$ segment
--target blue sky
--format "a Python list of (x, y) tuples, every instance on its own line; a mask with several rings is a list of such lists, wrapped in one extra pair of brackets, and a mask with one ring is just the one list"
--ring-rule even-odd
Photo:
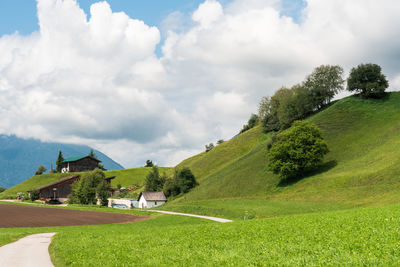
[[(178, 11), (184, 14), (190, 14), (204, 1), (170, 0), (107, 0), (114, 12), (118, 12), (122, 11), (131, 17), (142, 20), (148, 25), (153, 26), (159, 26), (161, 23), (170, 13)], [(4, 0), (0, 2), (0, 36), (6, 34), (11, 34), (17, 31), (21, 34), (26, 35), (38, 30), (38, 22), (36, 14), (36, 0)], [(306, 5), (303, 0), (282, 0), (282, 14), (293, 17), (296, 22), (299, 22), (300, 12)], [(89, 15), (90, 5), (101, 0), (78, 0), (80, 7), (84, 9)], [(220, 0), (219, 2), (224, 5), (228, 4), (232, 0)]]

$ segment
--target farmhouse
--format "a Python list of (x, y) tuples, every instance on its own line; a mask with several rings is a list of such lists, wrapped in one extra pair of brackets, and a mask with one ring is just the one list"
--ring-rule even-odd
[(151, 208), (159, 206), (165, 203), (167, 200), (163, 192), (154, 192), (144, 191), (142, 192), (141, 192), (138, 198), (139, 204), (139, 208)]
[[(45, 185), (37, 189), (40, 193), (39, 195), (39, 199), (44, 201), (48, 203), (63, 202), (67, 201), (68, 195), (72, 192), (72, 188), (71, 186), (74, 182), (79, 180), (82, 177), (79, 175), (75, 175), (63, 178), (58, 181)], [(104, 179), (106, 182), (110, 184), (111, 180), (115, 178), (115, 176), (111, 177), (109, 177)]]
[(99, 164), (101, 161), (97, 159), (90, 156), (82, 156), (80, 157), (76, 157), (65, 159), (63, 162), (61, 172), (64, 173), (75, 172), (90, 171), (96, 169), (94, 168), (99, 168)]

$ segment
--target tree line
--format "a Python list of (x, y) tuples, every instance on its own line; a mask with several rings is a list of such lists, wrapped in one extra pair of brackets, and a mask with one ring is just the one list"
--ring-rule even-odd
[[(268, 169), (280, 175), (282, 179), (297, 177), (303, 177), (307, 171), (314, 169), (321, 163), (324, 155), (328, 153), (329, 149), (319, 129), (311, 123), (306, 121), (299, 121), (329, 105), (336, 94), (344, 89), (343, 69), (339, 66), (321, 65), (306, 77), (304, 81), (289, 88), (282, 87), (271, 97), (263, 97), (259, 105), (258, 116), (253, 114), (248, 123), (242, 130), (247, 128), (256, 119), (260, 121), (265, 132), (275, 131), (280, 133), (274, 135), (268, 146)], [(385, 76), (381, 72), (381, 66), (374, 64), (361, 64), (352, 69), (347, 80), (347, 91), (358, 93), (361, 98), (382, 98), (389, 84)]]
[[(265, 132), (285, 130), (290, 127), (294, 121), (301, 120), (318, 111), (330, 104), (335, 95), (344, 90), (346, 81), (343, 77), (344, 72), (342, 67), (337, 65), (322, 65), (315, 68), (311, 74), (307, 75), (303, 81), (290, 87), (283, 87), (277, 90), (274, 95), (263, 97), (259, 103), (258, 114), (252, 114), (247, 124), (241, 129), (240, 134), (252, 128), (260, 122)], [(370, 63), (366, 64), (361, 64), (351, 69), (347, 82), (347, 91), (358, 93), (360, 97), (367, 98), (379, 98), (383, 97), (386, 89), (388, 88), (389, 84), (379, 65)]]

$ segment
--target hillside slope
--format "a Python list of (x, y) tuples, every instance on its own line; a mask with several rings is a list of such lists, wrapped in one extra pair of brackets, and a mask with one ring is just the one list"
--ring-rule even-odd
[[(18, 192), (25, 192), (53, 182), (57, 181), (62, 178), (75, 174), (82, 174), (80, 173), (54, 173), (50, 174), (36, 175), (17, 185), (8, 189), (0, 194), (0, 198), (15, 198)], [(106, 177), (115, 176), (117, 177), (112, 180), (111, 186), (115, 189), (119, 183), (123, 187), (128, 187), (133, 185), (137, 185), (142, 186), (148, 173), (150, 172), (152, 168), (139, 167), (141, 168), (136, 168), (119, 170), (105, 171)], [(169, 170), (169, 167), (159, 167), (160, 174)]]
[[(35, 139), (24, 139), (16, 137), (17, 136), (0, 135), (0, 186), (8, 188), (18, 184), (32, 176), (40, 165), (44, 165), (49, 171), (52, 163), (55, 169), (55, 163), (60, 149), (63, 153), (64, 158), (87, 155), (90, 152), (91, 148), (87, 146), (81, 145), (42, 142)], [(103, 153), (95, 150), (95, 154), (102, 162), (106, 169), (113, 170), (123, 169), (123, 167)]]
[[(255, 144), (248, 152), (231, 162), (211, 167), (215, 171), (199, 177), (200, 185), (191, 192), (184, 196), (169, 203), (165, 209), (192, 211), (197, 208), (205, 213), (217, 214), (215, 206), (219, 209), (224, 209), (223, 205), (212, 205), (228, 198), (233, 210), (235, 199), (241, 211), (246, 210), (246, 199), (256, 199), (265, 200), (265, 205), (273, 205), (287, 200), (291, 203), (312, 202), (321, 205), (333, 205), (334, 208), (364, 205), (375, 205), (400, 202), (400, 93), (391, 93), (384, 99), (361, 99), (355, 96), (344, 98), (308, 119), (320, 127), (327, 142), (330, 150), (321, 168), (303, 179), (291, 184), (280, 184), (279, 178), (267, 170), (266, 153), (267, 135), (262, 134), (258, 128), (252, 131), (258, 135), (251, 138), (261, 140), (259, 144)], [(197, 162), (190, 164), (207, 167), (205, 160), (199, 158)], [(246, 140), (246, 135), (241, 136)], [(214, 156), (219, 159), (219, 154)]]

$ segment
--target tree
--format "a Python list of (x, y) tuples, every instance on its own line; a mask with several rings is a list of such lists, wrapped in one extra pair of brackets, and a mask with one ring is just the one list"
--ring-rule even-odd
[(150, 160), (146, 160), (146, 165), (143, 167), (153, 167), (154, 165), (152, 161)]
[(164, 185), (163, 191), (166, 196), (167, 197), (176, 196), (180, 194), (181, 192), (180, 188), (176, 179), (167, 179)]
[(242, 130), (239, 132), (242, 133), (252, 128), (257, 125), (257, 124), (259, 120), (258, 115), (254, 114), (251, 114), (250, 118), (249, 119), (247, 124), (243, 126)]
[(194, 188), (198, 184), (195, 178), (195, 177), (189, 168), (185, 167), (183, 169), (178, 172), (177, 177), (178, 185), (182, 193), (187, 193), (190, 189)]
[(347, 81), (347, 90), (351, 92), (359, 92), (361, 97), (370, 98), (379, 98), (383, 96), (386, 89), (388, 88), (389, 84), (385, 76), (381, 72), (381, 66), (374, 64), (359, 64), (356, 68), (352, 68), (349, 77)]
[(109, 183), (104, 180), (98, 184), (98, 185), (96, 189), (97, 196), (99, 199), (102, 207), (103, 206), (107, 206), (108, 204), (108, 199), (110, 196), (111, 187)]
[(263, 96), (259, 104), (258, 109), (258, 116), (260, 121), (262, 122), (265, 118), (270, 112), (271, 110), (270, 97), (265, 96), (264, 98)]
[(223, 139), (219, 139), (217, 142), (217, 145), (219, 145), (225, 142), (224, 141)]
[(0, 188), (0, 193), (5, 191), (6, 189), (7, 188), (1, 187)]
[(40, 196), (40, 191), (36, 189), (36, 190), (31, 191), (30, 194), (30, 200), (33, 201), (38, 200)]
[(62, 153), (62, 151), (59, 151), (59, 153), (56, 163), (56, 170), (57, 172), (61, 172), (64, 159)]
[(72, 188), (73, 194), (70, 198), (77, 199), (78, 203), (83, 204), (95, 204), (97, 201), (96, 195), (99, 184), (104, 181), (105, 175), (100, 169), (96, 169), (90, 172), (86, 172), (80, 177), (82, 178), (73, 184)]
[(282, 117), (282, 111), (289, 105), (287, 104), (291, 99), (293, 95), (293, 90), (283, 87), (276, 92), (269, 100), (268, 105), (269, 112), (265, 116), (262, 121), (262, 125), (265, 132), (274, 131), (278, 131), (281, 127), (279, 118)]
[(88, 156), (92, 158), (97, 159), (97, 158), (96, 154), (95, 154), (93, 149), (91, 149), (88, 155)]
[(179, 171), (175, 170), (174, 177), (171, 179), (167, 179), (164, 185), (164, 193), (167, 197), (179, 195), (179, 194), (188, 192), (193, 188), (198, 185), (197, 181), (196, 181), (195, 177), (189, 168), (185, 167), (183, 169)]
[(309, 122), (305, 121), (296, 121), (290, 129), (277, 135), (269, 150), (267, 155), (268, 163), (268, 168), (276, 174), (278, 174), (284, 179), (298, 176), (303, 177), (306, 171), (313, 169), (321, 163), (324, 155), (329, 151), (326, 143), (323, 139), (320, 131), (316, 126)]
[(214, 148), (214, 144), (212, 143), (208, 144), (210, 145), (205, 145), (206, 149), (205, 152), (209, 152), (210, 151)]
[(338, 92), (344, 89), (343, 68), (337, 65), (333, 66), (329, 65), (322, 65), (314, 69), (314, 70), (311, 74), (307, 76), (303, 84), (309, 91), (311, 100), (314, 107), (318, 110), (328, 104)]
[(160, 177), (159, 173), (158, 168), (157, 166), (153, 166), (151, 171), (150, 171), (146, 177), (145, 184), (145, 190), (148, 191), (162, 191), (165, 182), (165, 178), (164, 177)]
[(35, 173), (35, 175), (41, 175), (48, 170), (42, 165), (40, 165)]

